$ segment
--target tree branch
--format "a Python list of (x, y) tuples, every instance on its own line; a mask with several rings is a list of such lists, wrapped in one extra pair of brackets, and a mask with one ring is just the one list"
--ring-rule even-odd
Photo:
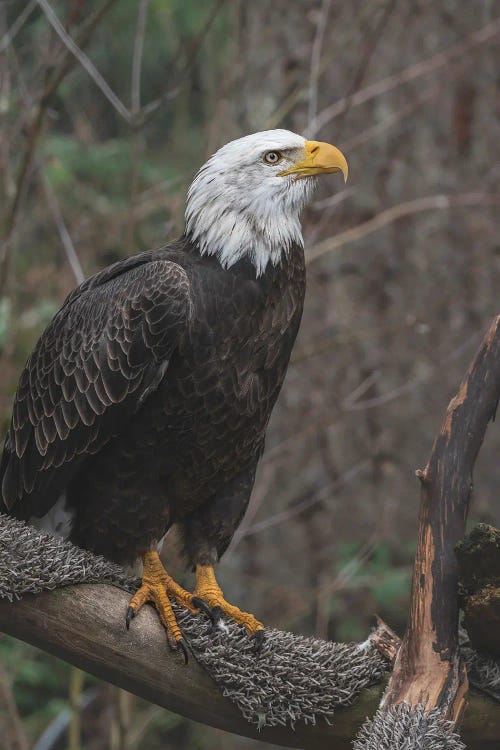
[(131, 88), (131, 109), (134, 116), (139, 112), (141, 104), (141, 80), (143, 53), (146, 28), (148, 9), (150, 0), (141, 0), (139, 6), (136, 27), (132, 65)]
[(309, 264), (326, 254), (338, 250), (344, 246), (360, 240), (367, 236), (400, 219), (426, 211), (433, 210), (446, 210), (454, 208), (482, 206), (500, 206), (500, 193), (471, 192), (462, 194), (437, 194), (403, 202), (382, 211), (370, 219), (340, 233), (333, 237), (329, 237), (315, 244), (307, 252), (305, 261)]
[(363, 53), (356, 71), (351, 85), (346, 95), (342, 100), (342, 107), (336, 116), (340, 118), (340, 123), (337, 124), (337, 134), (341, 131), (345, 118), (349, 111), (355, 94), (359, 90), (368, 70), (372, 58), (383, 36), (384, 31), (397, 3), (397, 0), (389, 0), (381, 12), (379, 17), (372, 30), (367, 32)]
[[(321, 750), (330, 749), (334, 742), (336, 750), (349, 750), (354, 733), (366, 716), (373, 713), (379, 701), (383, 684), (364, 690), (351, 708), (337, 708), (333, 725), (320, 721), (316, 726), (297, 724), (295, 731), (288, 727), (265, 727), (260, 730), (245, 720), (232, 702), (222, 696), (215, 683), (193, 658), (185, 668), (178, 654), (169, 650), (163, 629), (154, 610), (148, 606), (140, 613), (133, 629), (127, 631), (123, 620), (130, 594), (109, 585), (84, 584), (28, 596), (13, 604), (0, 600), (0, 630), (41, 648), (96, 676), (121, 687), (145, 699), (195, 720), (238, 734), (285, 746)], [(472, 742), (470, 750), (485, 748), (499, 735), (498, 703), (478, 692), (471, 694), (471, 707), (466, 716), (465, 732)]]
[[(399, 72), (359, 90), (352, 95), (349, 105), (351, 107), (359, 106), (402, 85), (431, 73), (440, 68), (459, 60), (465, 55), (493, 41), (500, 32), (500, 17), (496, 17), (492, 21), (449, 48), (417, 63), (413, 64)], [(309, 138), (314, 138), (332, 120), (342, 114), (347, 104), (345, 96), (319, 113), (309, 125), (307, 133)]]
[(216, 18), (226, 1), (227, 0), (216, 0), (212, 8), (198, 33), (190, 43), (185, 63), (181, 68), (176, 77), (176, 82), (174, 86), (169, 88), (160, 96), (147, 104), (142, 108), (138, 117), (137, 126), (144, 126), (158, 111), (162, 106), (175, 98), (178, 94), (187, 75), (196, 61), (200, 50)]
[[(288, 727), (265, 727), (261, 730), (246, 721), (233, 703), (223, 697), (215, 683), (194, 659), (184, 668), (178, 654), (168, 650), (163, 629), (155, 613), (149, 607), (140, 613), (136, 626), (128, 633), (124, 626), (124, 614), (130, 595), (126, 592), (107, 585), (85, 584), (25, 597), (16, 603), (0, 601), (0, 629), (43, 649), (94, 675), (169, 709), (198, 721), (236, 733), (291, 747), (325, 749), (334, 743), (337, 750), (347, 750), (363, 718), (374, 711), (383, 686), (366, 689), (350, 708), (336, 708), (333, 724), (318, 722), (315, 726), (298, 723), (295, 731)], [(383, 706), (387, 708), (404, 702), (414, 705), (423, 703), (426, 709), (437, 706), (446, 718), (454, 720), (461, 716), (467, 684), (465, 669), (458, 647), (457, 565), (453, 549), (464, 533), (473, 466), (489, 420), (493, 417), (500, 392), (500, 315), (493, 323), (455, 398), (451, 403), (425, 470), (419, 473), (422, 484), (422, 500), (419, 543), (415, 565), (409, 627), (396, 659), (394, 671)], [(499, 730), (500, 714), (497, 703), (484, 695), (471, 692), (462, 732), (470, 750), (496, 747)], [(397, 648), (397, 638), (380, 625), (376, 634), (371, 636), (372, 643), (391, 659)]]
[[(58, 64), (52, 70), (46, 70), (43, 90), (37, 106), (36, 112), (29, 128), (29, 134), (25, 150), (22, 156), (13, 199), (6, 212), (3, 230), (3, 235), (0, 245), (0, 296), (4, 293), (7, 281), (11, 256), (12, 240), (15, 230), (21, 204), (26, 191), (37, 145), (41, 135), (46, 112), (51, 98), (62, 81), (71, 70), (77, 60), (66, 48)], [(75, 44), (81, 50), (89, 41), (94, 31), (105, 14), (117, 0), (104, 0), (102, 6), (95, 11), (85, 23)]]
[(323, 0), (322, 5), (318, 13), (318, 18), (315, 35), (311, 50), (311, 59), (309, 80), (308, 93), (308, 124), (317, 115), (318, 87), (321, 70), (321, 57), (330, 7), (331, 5), (331, 0)]
[(13, 23), (11, 26), (0, 40), (0, 54), (4, 52), (24, 25), (34, 10), (37, 4), (37, 0), (30, 0)]
[(79, 258), (61, 212), (60, 206), (55, 193), (53, 190), (49, 180), (43, 167), (40, 167), (41, 178), (41, 182), (49, 210), (54, 220), (69, 264), (78, 285), (84, 281), (85, 277)]
[(472, 483), (472, 474), (476, 458), (489, 422), (494, 418), (500, 394), (500, 315), (493, 322), (455, 397), (450, 403), (441, 429), (436, 439), (426, 468), (416, 473), (422, 484), (418, 540), (415, 561), (408, 627), (381, 707), (386, 708), (404, 703), (414, 706), (423, 705), (427, 711), (438, 707), (445, 719), (457, 722), (462, 715), (468, 686), (465, 667), (458, 648), (458, 568), (454, 548), (464, 535)]
[(88, 57), (79, 46), (66, 31), (63, 25), (52, 8), (48, 0), (36, 0), (44, 12), (48, 21), (67, 49), (72, 54), (98, 87), (118, 113), (125, 119), (128, 124), (132, 124), (132, 116), (130, 112), (106, 81)]

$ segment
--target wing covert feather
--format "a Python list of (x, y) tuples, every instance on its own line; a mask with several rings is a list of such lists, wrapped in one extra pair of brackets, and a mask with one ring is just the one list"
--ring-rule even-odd
[[(0, 473), (3, 501), (8, 509), (30, 494), (34, 498), (50, 486), (52, 502), (56, 501), (62, 480), (67, 481), (84, 456), (98, 452), (113, 436), (118, 434), (146, 397), (158, 384), (190, 315), (190, 285), (186, 272), (176, 263), (166, 260), (151, 260), (114, 276), (99, 283), (86, 282), (70, 296), (40, 338), (21, 375), (15, 399), (11, 424), (6, 440)], [(35, 511), (47, 512), (44, 501)]]

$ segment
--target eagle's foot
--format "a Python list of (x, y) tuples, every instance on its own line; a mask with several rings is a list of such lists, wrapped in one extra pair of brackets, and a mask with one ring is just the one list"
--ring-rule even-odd
[(172, 648), (179, 649), (183, 652), (185, 664), (188, 660), (188, 653), (170, 601), (172, 599), (193, 612), (197, 611), (192, 606), (192, 595), (173, 580), (164, 569), (157, 552), (149, 551), (143, 555), (143, 571), (142, 584), (130, 601), (126, 615), (126, 625), (128, 629), (132, 620), (144, 604), (149, 603), (154, 604), (163, 625), (166, 630), (169, 644)]
[(262, 646), (264, 625), (256, 619), (252, 614), (244, 612), (237, 607), (227, 602), (224, 598), (223, 593), (216, 580), (213, 566), (201, 565), (196, 566), (196, 582), (195, 589), (192, 596), (191, 604), (198, 609), (202, 609), (201, 605), (204, 601), (211, 609), (212, 619), (215, 625), (222, 614), (224, 614), (246, 628), (247, 632), (254, 637), (257, 647)]

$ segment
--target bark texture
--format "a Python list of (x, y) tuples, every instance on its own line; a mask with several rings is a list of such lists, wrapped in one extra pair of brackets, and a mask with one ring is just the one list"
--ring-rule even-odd
[(465, 667), (458, 648), (458, 567), (454, 549), (464, 535), (472, 484), (473, 467), (489, 421), (494, 417), (500, 393), (500, 316), (495, 318), (455, 397), (450, 403), (441, 429), (436, 439), (426, 469), (416, 472), (422, 484), (418, 540), (414, 569), (408, 626), (383, 703), (384, 708), (406, 703), (428, 709), (439, 708), (444, 718), (456, 723), (462, 714), (468, 685)]
[[(223, 696), (213, 681), (193, 658), (185, 668), (177, 653), (171, 652), (167, 646), (164, 631), (153, 608), (146, 607), (140, 614), (134, 628), (127, 632), (123, 621), (129, 597), (128, 593), (112, 586), (86, 584), (28, 596), (13, 604), (5, 600), (0, 601), (0, 630), (37, 646), (95, 675), (168, 709), (209, 725), (242, 735), (285, 746), (321, 750), (335, 746), (336, 750), (349, 750), (357, 730), (367, 715), (374, 714), (385, 683), (364, 690), (351, 707), (337, 709), (332, 726), (323, 721), (313, 725), (296, 724), (295, 730), (288, 727), (259, 727), (246, 721), (233, 703)], [(497, 702), (478, 691), (470, 691), (470, 707), (464, 723), (463, 734), (470, 750), (477, 750), (492, 747), (500, 732), (500, 713)]]

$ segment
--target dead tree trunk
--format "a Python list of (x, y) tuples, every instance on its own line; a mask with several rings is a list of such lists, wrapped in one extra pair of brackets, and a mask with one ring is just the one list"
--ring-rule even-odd
[(437, 707), (443, 717), (456, 723), (462, 715), (468, 686), (465, 667), (458, 648), (458, 567), (454, 549), (464, 535), (471, 491), (474, 464), (488, 424), (494, 417), (500, 394), (500, 316), (494, 320), (455, 397), (450, 403), (441, 429), (436, 439), (426, 469), (416, 472), (422, 485), (418, 541), (413, 576), (409, 622), (382, 705), (384, 709), (404, 703), (423, 706), (426, 712)]

